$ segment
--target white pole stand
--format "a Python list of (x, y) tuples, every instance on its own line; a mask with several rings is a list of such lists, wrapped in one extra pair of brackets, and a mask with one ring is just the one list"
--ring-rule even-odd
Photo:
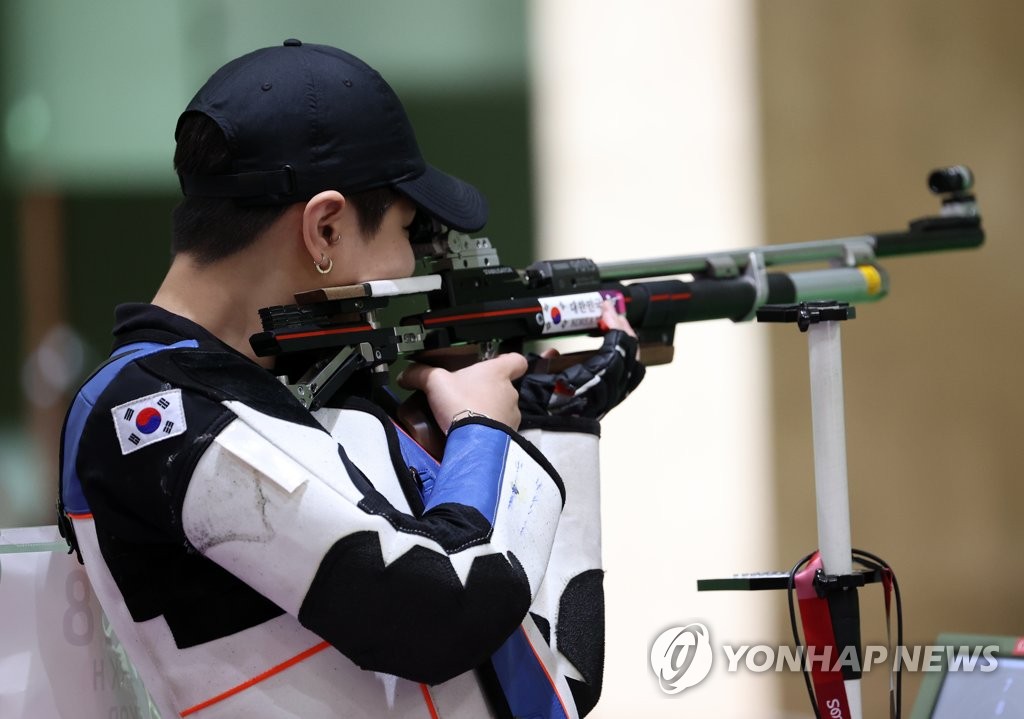
[[(827, 597), (834, 641), (840, 652), (848, 652), (851, 646), (860, 658), (860, 623), (857, 587), (874, 579), (864, 576), (853, 576), (853, 563), (846, 458), (844, 408), (840, 331), (840, 322), (855, 317), (855, 309), (843, 302), (806, 302), (795, 305), (765, 305), (757, 310), (757, 321), (796, 323), (802, 332), (808, 332), (818, 541), (821, 568), (814, 583), (822, 582), (820, 596)], [(792, 578), (789, 572), (765, 572), (721, 578), (698, 580), (698, 591), (791, 589)], [(846, 696), (850, 719), (863, 719), (859, 670), (844, 671)]]
[(825, 571), (829, 574), (843, 575), (852, 573), (852, 549), (846, 456), (840, 322), (827, 321), (809, 325), (808, 333), (809, 360), (818, 541), (819, 549)]
[[(826, 574), (840, 576), (852, 574), (852, 547), (846, 455), (840, 321), (830, 320), (812, 323), (807, 326), (808, 337), (818, 542), (823, 568)], [(860, 679), (844, 681), (852, 719), (860, 719), (862, 712)]]
[[(857, 594), (858, 583), (854, 580), (846, 456), (843, 383), (840, 328), (841, 322), (856, 317), (854, 308), (844, 302), (805, 302), (795, 305), (765, 305), (756, 312), (759, 321), (796, 323), (801, 331), (808, 334), (813, 443), (818, 542), (821, 567), (816, 583), (820, 580), (831, 586), (823, 590), (827, 599), (835, 644), (842, 654), (853, 649), (859, 659), (861, 653), (859, 602)], [(859, 667), (855, 669), (844, 669), (846, 697), (851, 719), (863, 718)]]

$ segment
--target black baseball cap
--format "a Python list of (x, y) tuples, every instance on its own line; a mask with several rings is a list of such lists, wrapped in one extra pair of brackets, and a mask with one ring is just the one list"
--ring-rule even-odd
[(232, 198), (245, 205), (277, 205), (303, 201), (328, 188), (347, 194), (391, 186), (445, 225), (461, 231), (477, 231), (487, 222), (487, 201), (475, 187), (424, 162), (411, 125), (398, 96), (379, 74), (355, 56), (336, 48), (288, 39), (280, 46), (260, 49), (229, 62), (214, 73), (193, 98), (178, 121), (175, 136), (177, 140), (183, 118), (196, 112), (210, 117), (225, 134), (232, 159), (233, 173), (218, 175), (179, 175), (185, 196)]

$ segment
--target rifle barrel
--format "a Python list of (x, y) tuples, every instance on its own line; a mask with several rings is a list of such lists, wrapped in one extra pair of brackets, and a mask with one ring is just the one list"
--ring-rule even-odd
[(597, 263), (601, 279), (612, 281), (705, 272), (716, 263), (731, 263), (741, 272), (746, 268), (752, 253), (761, 254), (765, 267), (818, 261), (845, 260), (852, 250), (870, 253), (873, 239), (870, 235), (808, 242), (773, 245), (710, 253), (702, 255), (690, 255), (638, 260), (630, 260), (602, 263)]
[(614, 281), (707, 272), (731, 266), (736, 273), (742, 273), (748, 265), (752, 254), (761, 255), (765, 267), (816, 262), (828, 262), (851, 266), (869, 263), (879, 257), (973, 248), (983, 244), (984, 233), (976, 219), (935, 218), (922, 221), (928, 225), (924, 229), (914, 226), (908, 231), (855, 236), (798, 243), (780, 244), (697, 255), (672, 256), (660, 258), (597, 263), (601, 280)]

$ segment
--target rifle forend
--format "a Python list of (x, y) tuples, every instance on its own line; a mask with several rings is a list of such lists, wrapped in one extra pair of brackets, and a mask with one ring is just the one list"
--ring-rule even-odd
[[(955, 166), (934, 171), (929, 178), (930, 190), (943, 196), (941, 214), (911, 221), (908, 230), (705, 254), (598, 264), (585, 258), (536, 262), (521, 271), (502, 264), (490, 241), (437, 227), (413, 239), (418, 258), (416, 277), (317, 290), (296, 295), (297, 304), (260, 310), (264, 330), (249, 340), (258, 356), (313, 352), (310, 369), (289, 388), (310, 409), (322, 405), (357, 369), (370, 369), (380, 382), (386, 382), (388, 364), (404, 354), (422, 357), (431, 350), (469, 347), (474, 360), (504, 351), (521, 351), (524, 341), (595, 332), (603, 299), (611, 299), (638, 333), (645, 364), (671, 362), (675, 326), (680, 323), (723, 318), (739, 321), (751, 319), (762, 305), (824, 300), (858, 303), (880, 300), (888, 293), (889, 279), (877, 260), (883, 257), (977, 247), (985, 240), (972, 188), (973, 178), (967, 167)], [(392, 325), (378, 319), (393, 297), (414, 295), (424, 297), (429, 308)], [(820, 268), (781, 272), (778, 267), (820, 263)]]

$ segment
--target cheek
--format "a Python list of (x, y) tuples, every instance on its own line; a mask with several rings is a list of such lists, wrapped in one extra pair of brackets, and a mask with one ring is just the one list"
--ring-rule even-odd
[(399, 273), (395, 277), (407, 277), (413, 274), (415, 267), (415, 256), (411, 245), (407, 240), (403, 240), (401, 249), (397, 249), (395, 253), (396, 261), (396, 269)]

